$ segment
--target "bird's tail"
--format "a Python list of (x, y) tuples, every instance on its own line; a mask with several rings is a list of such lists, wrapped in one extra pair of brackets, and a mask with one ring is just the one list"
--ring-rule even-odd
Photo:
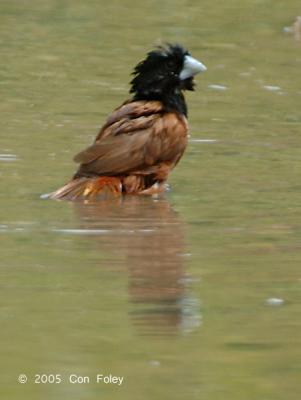
[(120, 196), (122, 193), (122, 184), (120, 179), (115, 177), (84, 177), (76, 178), (72, 180), (65, 185), (54, 192), (47, 194), (42, 196), (42, 198), (46, 198), (62, 200), (92, 200), (100, 198), (112, 197)]

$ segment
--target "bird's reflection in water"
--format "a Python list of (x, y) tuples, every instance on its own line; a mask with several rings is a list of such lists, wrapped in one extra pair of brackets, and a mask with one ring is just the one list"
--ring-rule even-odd
[(76, 210), (81, 220), (81, 228), (105, 233), (95, 237), (102, 249), (110, 250), (116, 256), (122, 256), (125, 260), (129, 275), (129, 295), (132, 306), (131, 316), (140, 333), (164, 335), (180, 332), (189, 332), (198, 326), (200, 322), (199, 306), (196, 300), (192, 297), (188, 287), (190, 279), (188, 279), (184, 266), (185, 261), (184, 224), (165, 198), (156, 199), (133, 196), (129, 196), (121, 199), (107, 200), (87, 204), (75, 203)]

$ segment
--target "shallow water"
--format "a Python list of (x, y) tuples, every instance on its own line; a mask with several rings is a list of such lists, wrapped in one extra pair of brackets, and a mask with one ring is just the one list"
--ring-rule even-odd
[[(132, 1), (31, 1), (24, 2), (3, 0), (0, 5), (0, 73), (2, 130), (0, 149), (1, 182), (0, 233), (1, 242), (0, 293), (0, 394), (5, 399), (117, 399), (247, 399), (296, 400), (300, 398), (301, 216), (300, 156), (301, 46), (285, 29), (301, 13), (299, 1), (276, 2), (269, 0), (220, 3), (216, 1), (151, 1), (137, 4)], [(92, 141), (105, 116), (126, 98), (131, 69), (153, 45), (161, 40), (183, 43), (207, 65), (208, 71), (197, 78), (197, 92), (187, 94), (191, 134), (188, 152), (170, 178), (171, 191), (158, 199), (134, 197), (85, 205), (41, 200), (40, 195), (59, 187), (75, 171), (71, 156)], [(95, 383), (97, 373), (124, 376), (122, 385)], [(34, 384), (35, 374), (60, 374), (62, 383)], [(71, 374), (90, 377), (90, 383), (76, 384), (68, 382)], [(17, 383), (19, 374), (27, 374), (28, 384)]]

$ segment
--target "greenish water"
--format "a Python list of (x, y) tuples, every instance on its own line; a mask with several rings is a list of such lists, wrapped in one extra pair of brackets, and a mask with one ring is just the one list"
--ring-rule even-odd
[[(2, 0), (0, 6), (0, 55), (1, 122), (0, 163), (1, 170), (0, 213), (1, 264), (0, 271), (0, 392), (3, 399), (104, 399), (300, 400), (301, 349), (301, 218), (300, 150), (301, 138), (301, 45), (283, 31), (301, 11), (299, 1), (230, 0), (222, 4), (217, 1), (127, 1), (31, 0), (26, 2)], [(188, 94), (191, 140), (188, 151), (170, 179), (172, 191), (160, 199), (132, 198), (83, 206), (63, 202), (41, 201), (39, 195), (61, 186), (74, 171), (72, 156), (92, 141), (107, 114), (126, 98), (131, 68), (160, 40), (181, 42), (208, 67), (208, 71), (197, 78), (197, 92)], [(60, 374), (62, 383), (34, 384), (35, 374)], [(124, 376), (121, 386), (94, 382), (97, 374)], [(90, 376), (90, 384), (73, 384), (68, 381), (70, 374)], [(27, 374), (28, 384), (17, 383), (19, 374)]]

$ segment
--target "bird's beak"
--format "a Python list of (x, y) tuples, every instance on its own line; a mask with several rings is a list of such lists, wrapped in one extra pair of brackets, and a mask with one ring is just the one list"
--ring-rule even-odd
[(206, 66), (199, 61), (188, 55), (186, 55), (184, 59), (184, 63), (182, 71), (180, 73), (179, 78), (182, 80), (192, 77), (197, 74), (197, 73), (202, 72), (207, 70)]

